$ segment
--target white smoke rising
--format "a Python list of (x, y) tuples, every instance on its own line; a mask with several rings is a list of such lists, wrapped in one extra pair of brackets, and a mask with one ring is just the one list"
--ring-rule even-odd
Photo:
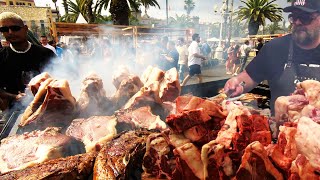
[(44, 71), (48, 72), (54, 79), (66, 79), (69, 83), (73, 96), (77, 99), (80, 93), (81, 85), (82, 80), (91, 73), (96, 73), (99, 77), (103, 79), (104, 87), (108, 96), (112, 96), (116, 90), (112, 82), (113, 77), (126, 70), (130, 74), (134, 74), (140, 76), (142, 75), (148, 65), (156, 65), (156, 60), (158, 57), (158, 44), (156, 44), (156, 40), (146, 42), (141, 39), (137, 40), (139, 41), (137, 48), (134, 48), (133, 40), (132, 36), (120, 36), (114, 37), (110, 35), (104, 36), (107, 34), (112, 34), (113, 29), (109, 27), (100, 27), (99, 31), (104, 35), (79, 38), (70, 41), (67, 51), (71, 52), (73, 54), (68, 56), (66, 49), (64, 59), (53, 59)]

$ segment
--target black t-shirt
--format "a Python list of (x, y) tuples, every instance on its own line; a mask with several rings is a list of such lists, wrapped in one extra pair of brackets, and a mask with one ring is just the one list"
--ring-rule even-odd
[(17, 53), (13, 51), (10, 47), (5, 47), (0, 50), (0, 88), (7, 92), (16, 94), (20, 91), (23, 92), (27, 84), (31, 77), (27, 76), (33, 76), (39, 74), (43, 69), (50, 59), (57, 57), (51, 50), (41, 46), (36, 45), (32, 45), (29, 51), (25, 53)]
[(255, 53), (258, 54), (261, 49), (262, 48), (264, 44), (261, 42), (259, 42), (256, 48), (258, 51)]
[[(258, 55), (250, 62), (246, 68), (246, 70), (249, 75), (254, 81), (258, 83), (264, 80), (268, 80), (271, 92), (271, 99), (270, 104), (272, 112), (273, 110), (274, 103), (277, 97), (282, 96), (287, 96), (294, 92), (295, 82), (294, 83), (295, 76), (301, 76), (298, 74), (293, 74), (293, 72), (290, 72), (289, 76), (283, 74), (285, 64), (288, 62), (289, 48), (292, 36), (288, 35), (286, 36), (274, 39), (264, 45)], [(293, 43), (293, 52), (292, 61), (295, 65), (292, 66), (291, 65), (291, 69), (297, 65), (304, 64), (315, 64), (320, 65), (320, 46), (310, 50), (305, 50), (300, 48)], [(307, 68), (306, 70), (310, 71), (307, 78), (314, 78), (319, 76), (320, 70), (317, 73), (317, 69), (313, 70)]]
[[(257, 56), (250, 62), (246, 68), (246, 70), (249, 75), (254, 81), (259, 83), (264, 80), (275, 81), (279, 79), (284, 69), (285, 64), (288, 60), (289, 49), (289, 45), (291, 40), (292, 35), (287, 35), (282, 37), (276, 38), (270, 41), (264, 45)], [(314, 49), (309, 50), (305, 50), (300, 48), (294, 44), (293, 47), (293, 62), (301, 64), (320, 64), (320, 46)]]

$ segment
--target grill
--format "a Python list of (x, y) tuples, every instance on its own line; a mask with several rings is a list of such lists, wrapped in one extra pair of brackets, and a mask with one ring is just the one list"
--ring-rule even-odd
[[(190, 94), (194, 95), (195, 96), (206, 98), (208, 97), (212, 97), (218, 94), (219, 90), (221, 90), (224, 86), (228, 79), (223, 79), (221, 80), (207, 82), (199, 84), (195, 84), (184, 86), (182, 87), (181, 91), (181, 95)], [(2, 111), (0, 114), (0, 129), (1, 133), (0, 136), (0, 140), (9, 136), (9, 135), (13, 135), (17, 133), (19, 134), (19, 130), (18, 128), (19, 120), (18, 122), (19, 116), (25, 111), (23, 110), (15, 110), (11, 112), (7, 112), (5, 115)], [(269, 86), (268, 86), (264, 84), (259, 84), (258, 86), (251, 91), (249, 92), (256, 94), (262, 95), (268, 97), (268, 99), (263, 102), (258, 102), (258, 107), (263, 108), (268, 108), (269, 106), (270, 92)]]
[(3, 117), (0, 121), (1, 130), (0, 139), (1, 141), (4, 138), (8, 137), (9, 135), (13, 135), (17, 133), (18, 133), (18, 125), (19, 123), (18, 118), (23, 111), (18, 110), (16, 111), (11, 112), (13, 113), (8, 113), (8, 115), (4, 116)]

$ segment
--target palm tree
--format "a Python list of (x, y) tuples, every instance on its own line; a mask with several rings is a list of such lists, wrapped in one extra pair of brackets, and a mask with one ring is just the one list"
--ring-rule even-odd
[(240, 21), (245, 20), (247, 20), (249, 24), (248, 25), (249, 35), (256, 35), (259, 29), (260, 25), (265, 26), (266, 22), (265, 22), (268, 18), (271, 22), (275, 22), (283, 20), (282, 13), (282, 8), (278, 7), (278, 5), (273, 3), (277, 0), (271, 0), (269, 3), (269, 0), (246, 0), (248, 1), (241, 0), (241, 2), (245, 4), (245, 7), (241, 6), (240, 6), (238, 11), (236, 12)]
[(142, 5), (144, 6), (145, 10), (145, 14), (147, 14), (147, 10), (148, 10), (150, 6), (152, 6), (156, 7), (157, 6), (160, 10), (160, 6), (157, 1), (158, 0), (139, 0)]
[[(98, 0), (95, 7), (95, 12), (99, 13), (103, 9), (107, 9), (109, 2), (110, 4), (110, 11), (113, 22), (116, 25), (128, 25), (129, 23), (129, 17), (130, 11), (129, 6), (126, 0)], [(130, 4), (130, 5), (135, 11), (139, 11), (139, 6), (143, 5), (147, 10), (150, 6), (156, 6), (160, 7), (157, 1), (155, 0), (127, 0)]]
[(93, 23), (95, 22), (95, 18), (94, 14), (92, 10), (93, 0), (87, 0), (86, 3), (86, 13), (88, 14), (86, 14), (88, 22), (89, 23)]
[(65, 12), (65, 14), (68, 14), (68, 7), (67, 0), (63, 0), (63, 4)]
[(52, 0), (53, 4), (54, 3), (57, 15), (58, 19), (60, 19), (59, 10), (58, 12), (57, 3), (56, 5), (57, 0)]
[(194, 27), (194, 23), (192, 21), (188, 16), (184, 15), (179, 16), (179, 15), (176, 14), (176, 18), (170, 17), (169, 26), (169, 27), (180, 28), (189, 28)]
[(188, 18), (191, 12), (192, 11), (193, 11), (195, 7), (195, 2), (194, 4), (193, 0), (185, 0), (184, 3), (185, 3), (184, 8), (186, 10)]
[(247, 24), (240, 21), (236, 19), (237, 20), (233, 20), (232, 23), (232, 37), (244, 37), (245, 33), (246, 35), (245, 31), (247, 28), (246, 29), (247, 25)]
[(69, 22), (76, 22), (77, 19), (80, 13), (81, 13), (84, 15), (87, 13), (84, 14), (83, 13), (86, 11), (85, 6), (85, 1), (87, 0), (76, 0), (75, 3), (73, 1), (69, 0), (67, 2), (68, 11), (69, 13), (62, 16), (62, 21)]
[(269, 34), (274, 34), (282, 32), (283, 30), (280, 26), (278, 22), (275, 22), (271, 23), (271, 24), (267, 26), (267, 30), (269, 31)]
[(93, 3), (93, 0), (75, 0), (75, 2), (72, 1), (74, 0), (68, 0), (67, 3), (68, 10), (68, 14), (64, 14), (66, 15), (62, 16), (61, 21), (68, 22), (76, 22), (77, 19), (80, 13), (81, 13), (88, 23), (98, 23), (104, 22), (106, 21), (104, 17), (99, 13), (96, 13), (98, 12), (92, 10), (92, 7), (94, 7), (97, 5)]

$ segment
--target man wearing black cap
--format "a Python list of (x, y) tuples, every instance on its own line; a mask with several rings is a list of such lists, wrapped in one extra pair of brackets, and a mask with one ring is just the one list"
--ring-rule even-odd
[(259, 53), (248, 65), (245, 70), (237, 76), (229, 79), (225, 85), (224, 90), (233, 97), (249, 91), (255, 87), (259, 83), (264, 80), (268, 80), (271, 92), (271, 110), (274, 111), (274, 103), (277, 97), (282, 96), (287, 96), (294, 92), (296, 83), (308, 79), (320, 80), (320, 8), (320, 0), (294, 0), (291, 6), (284, 8), (284, 12), (289, 12), (289, 20), (292, 25), (292, 33), (285, 36), (273, 39), (264, 46)]

